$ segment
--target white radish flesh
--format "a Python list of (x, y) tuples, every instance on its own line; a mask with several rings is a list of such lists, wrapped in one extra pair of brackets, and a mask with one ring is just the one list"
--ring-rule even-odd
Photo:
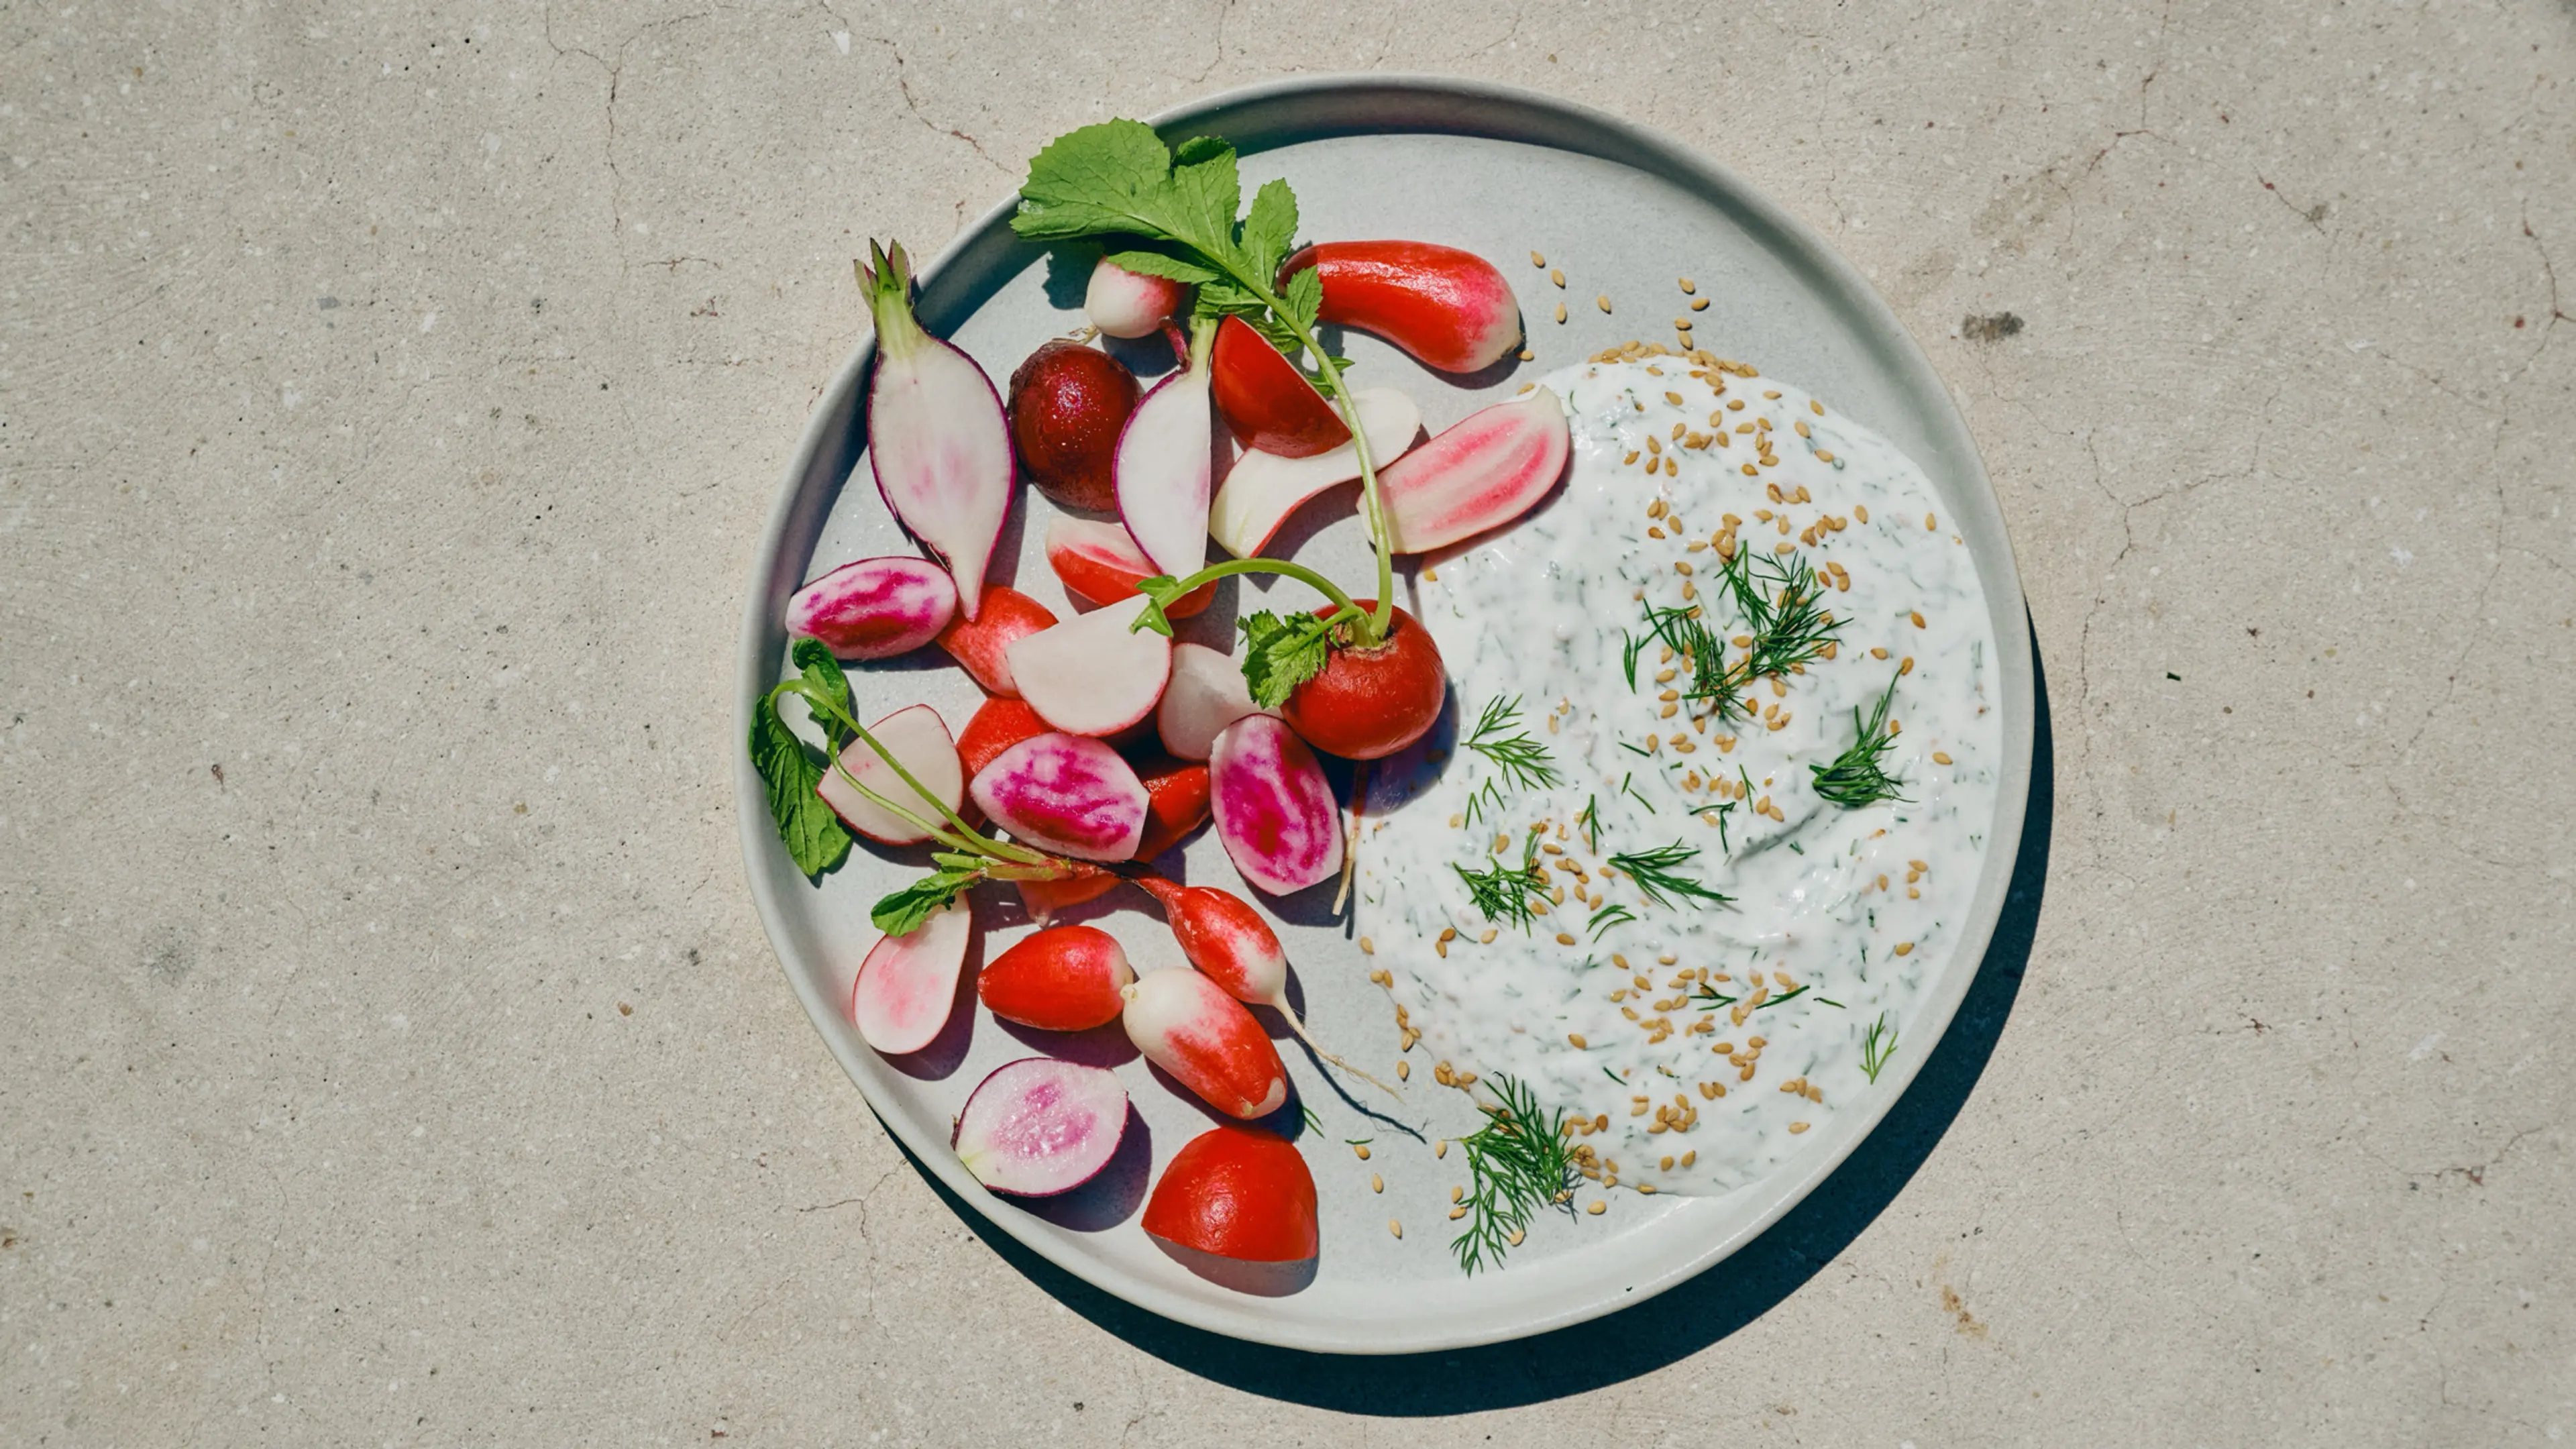
[(1017, 743), (977, 774), (969, 789), (978, 807), (1015, 837), (1045, 850), (1082, 860), (1123, 861), (1133, 857), (1146, 823), (1150, 796), (1132, 766), (1097, 739), (1052, 732)]
[(1268, 715), (1252, 715), (1236, 721), (1217, 736), (1210, 755), (1212, 808), (1220, 839), (1245, 880), (1271, 894), (1288, 894), (1329, 878), (1339, 870), (1343, 856), (1340, 811), (1312, 750), (1284, 722)]
[(859, 270), (875, 325), (878, 354), (868, 396), (867, 425), (871, 471), (887, 505), (905, 527), (940, 556), (953, 576), (965, 618), (975, 618), (987, 569), (1011, 501), (1014, 461), (1002, 400), (982, 368), (962, 350), (923, 331), (911, 310), (909, 262), (899, 246)]
[(1219, 1110), (1245, 1120), (1262, 1117), (1285, 1103), (1287, 1088), (1285, 1072), (1275, 1047), (1245, 1006), (1194, 969), (1174, 967), (1146, 973), (1125, 990), (1127, 1002), (1121, 1017), (1130, 1039), (1148, 1059)]
[(1155, 630), (1131, 628), (1150, 601), (1140, 594), (1073, 618), (1013, 642), (1006, 651), (1010, 671), (1022, 698), (1055, 728), (1080, 735), (1107, 736), (1133, 725), (1151, 713), (1169, 678), (1173, 641)]
[(1160, 571), (1177, 577), (1192, 573), (1204, 564), (1213, 472), (1213, 417), (1204, 347), (1189, 367), (1165, 377), (1139, 402), (1121, 434), (1113, 470), (1120, 518), (1140, 548)]
[(1496, 528), (1518, 518), (1548, 493), (1564, 472), (1570, 449), (1570, 430), (1560, 401), (1552, 390), (1541, 387), (1518, 399), (1478, 411), (1409, 453), (1379, 476), (1395, 553), (1423, 553)]
[(784, 623), (789, 636), (819, 639), (838, 659), (877, 660), (908, 652), (935, 639), (954, 615), (959, 600), (954, 582), (943, 569), (919, 558), (896, 556), (858, 560), (841, 566), (798, 589), (788, 602)]
[(939, 803), (935, 805), (914, 790), (864, 741), (853, 739), (840, 754), (841, 769), (826, 770), (815, 791), (853, 831), (888, 845), (914, 844), (929, 838), (923, 831), (861, 795), (849, 777), (931, 825), (945, 823), (939, 804), (955, 810), (964, 798), (964, 773), (952, 737), (940, 716), (926, 704), (902, 709), (870, 725), (870, 732)]
[(937, 1038), (949, 1019), (960, 973), (972, 936), (972, 911), (962, 895), (905, 935), (883, 937), (865, 957), (852, 991), (851, 1016), (863, 1039), (880, 1054), (899, 1055), (919, 1051)]
[[(1208, 530), (1221, 546), (1239, 558), (1256, 556), (1296, 508), (1324, 490), (1361, 477), (1355, 445), (1347, 442), (1325, 452), (1295, 459), (1249, 449), (1236, 459), (1212, 502)], [(1406, 394), (1394, 388), (1370, 388), (1352, 394), (1374, 466), (1382, 469), (1412, 447), (1422, 427), (1419, 406)]]
[(970, 1095), (955, 1125), (952, 1144), (967, 1171), (991, 1190), (1023, 1196), (1051, 1196), (1072, 1190), (1090, 1180), (1113, 1158), (1123, 1138), (1129, 1110), (1128, 1094), (1111, 1072), (1103, 1068), (1032, 1057), (996, 1068)]
[(1167, 751), (1180, 760), (1208, 760), (1216, 736), (1239, 718), (1266, 712), (1251, 699), (1237, 659), (1207, 646), (1184, 642), (1173, 645), (1169, 680), (1156, 708), (1157, 731)]
[(1112, 264), (1105, 257), (1097, 263), (1086, 287), (1085, 311), (1092, 325), (1106, 335), (1125, 339), (1145, 336), (1163, 325), (1176, 312), (1183, 284), (1172, 280), (1131, 272)]

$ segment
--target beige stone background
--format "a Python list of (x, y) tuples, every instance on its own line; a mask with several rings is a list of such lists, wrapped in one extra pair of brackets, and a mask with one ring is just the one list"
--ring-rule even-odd
[[(2452, 3), (1332, 5), (119, 4), (0, 5), (0, 1439), (12, 1444), (1212, 1444), (2544, 1444), (2576, 1430), (2575, 1032), (2576, 545), (2567, 511), (2576, 422), (2576, 15), (2564, 0)], [(1282, 73), (1373, 67), (1492, 77), (1608, 107), (1709, 150), (1831, 237), (1895, 303), (1968, 409), (2013, 525), (2049, 683), (2055, 808), (2035, 935), (1946, 1073), (1959, 1099), (1915, 1114), (1885, 1171), (1649, 1312), (1518, 1348), (1355, 1367), (1209, 1343), (1012, 1266), (910, 1169), (816, 1040), (771, 959), (742, 881), (731, 788), (730, 659), (755, 536), (809, 403), (862, 329), (846, 259), (869, 232), (934, 245), (1017, 183), (1021, 159), (1064, 127)]]

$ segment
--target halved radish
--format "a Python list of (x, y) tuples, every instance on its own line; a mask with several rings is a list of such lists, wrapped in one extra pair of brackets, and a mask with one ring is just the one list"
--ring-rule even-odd
[(1218, 1110), (1242, 1119), (1258, 1118), (1278, 1109), (1287, 1099), (1287, 1078), (1276, 1049), (1246, 1007), (1193, 969), (1172, 967), (1146, 973), (1124, 989), (1123, 1023), (1131, 1040), (1143, 1055)]
[(1095, 1176), (1117, 1153), (1130, 1111), (1126, 1091), (1108, 1069), (1042, 1058), (1028, 1058), (996, 1068), (970, 1095), (957, 1121), (951, 1140), (963, 1166), (980, 1182), (994, 1191), (1032, 1197), (1052, 1196), (1072, 1190)]
[(1005, 751), (1024, 740), (1049, 732), (1051, 728), (1023, 699), (993, 697), (983, 702), (957, 739), (956, 750), (966, 778), (971, 779)]
[[(1301, 458), (1252, 450), (1236, 459), (1212, 501), (1208, 530), (1221, 546), (1239, 558), (1256, 556), (1295, 509), (1320, 492), (1360, 476), (1356, 446), (1347, 440), (1330, 450)], [(1375, 468), (1382, 469), (1411, 448), (1422, 426), (1419, 407), (1408, 395), (1392, 387), (1357, 390), (1352, 396)]]
[(1084, 862), (1077, 862), (1083, 869), (1066, 878), (1051, 880), (1026, 880), (1015, 882), (1024, 908), (1033, 921), (1043, 924), (1056, 912), (1096, 899), (1123, 884), (1123, 878)]
[(1080, 735), (1106, 736), (1136, 724), (1152, 712), (1169, 677), (1173, 641), (1158, 631), (1131, 627), (1151, 601), (1135, 595), (1015, 641), (1006, 652), (1010, 672), (1023, 698), (1056, 728)]
[(1166, 759), (1138, 762), (1138, 774), (1148, 793), (1148, 820), (1134, 859), (1150, 861), (1172, 848), (1210, 818), (1210, 772), (1205, 765)]
[(1269, 715), (1251, 715), (1235, 722), (1216, 737), (1210, 758), (1213, 812), (1221, 840), (1240, 873), (1256, 888), (1284, 895), (1329, 878), (1340, 868), (1343, 854), (1340, 814), (1329, 785), (1311, 750), (1286, 724)]
[(939, 634), (937, 642), (956, 659), (987, 694), (1007, 698), (1020, 697), (1008, 658), (1008, 649), (1014, 642), (1057, 625), (1057, 616), (1042, 603), (1006, 585), (993, 585), (986, 589), (980, 618), (958, 618)]
[(899, 244), (886, 253), (870, 246), (876, 265), (857, 268), (875, 327), (877, 352), (866, 405), (870, 468), (885, 503), (908, 530), (939, 554), (954, 578), (964, 618), (977, 618), (985, 573), (1008, 511), (1015, 479), (1013, 454), (1001, 398), (980, 366), (962, 350), (923, 331), (912, 311), (910, 262)]
[(1123, 989), (1135, 979), (1127, 955), (1114, 937), (1094, 927), (1075, 925), (1042, 930), (1018, 942), (984, 966), (977, 979), (978, 997), (998, 1018), (1045, 1030), (1078, 1031), (1100, 1026), (1119, 1018), (1124, 1006)]
[(1086, 287), (1085, 310), (1092, 325), (1105, 335), (1126, 339), (1142, 337), (1162, 326), (1175, 312), (1184, 285), (1170, 279), (1131, 272), (1102, 258), (1096, 265)]
[(1214, 441), (1206, 347), (1187, 366), (1161, 379), (1137, 405), (1120, 436), (1115, 463), (1116, 497), (1121, 520), (1157, 573), (1183, 577), (1204, 565), (1206, 554), (1206, 526), (1213, 479)]
[(1250, 714), (1267, 713), (1252, 701), (1238, 661), (1232, 656), (1203, 645), (1181, 641), (1173, 646), (1170, 677), (1156, 710), (1157, 731), (1166, 749), (1179, 759), (1207, 760), (1216, 735), (1236, 720)]
[(1213, 399), (1235, 436), (1245, 446), (1291, 458), (1321, 454), (1349, 441), (1349, 426), (1313, 385), (1273, 344), (1237, 315), (1227, 315), (1217, 329), (1211, 366)]
[(1248, 901), (1218, 887), (1182, 886), (1154, 875), (1143, 875), (1135, 882), (1163, 906), (1171, 932), (1191, 965), (1239, 1001), (1274, 1008), (1318, 1056), (1400, 1098), (1395, 1089), (1326, 1050), (1315, 1039), (1287, 1000), (1287, 961), (1277, 933)]
[(850, 1015), (865, 1041), (882, 1055), (901, 1055), (921, 1050), (937, 1038), (949, 1019), (962, 966), (972, 937), (972, 910), (962, 895), (906, 935), (882, 937), (864, 959), (852, 992)]
[(1561, 402), (1552, 390), (1540, 386), (1521, 398), (1478, 411), (1409, 453), (1379, 475), (1395, 552), (1420, 553), (1496, 528), (1520, 516), (1548, 493), (1564, 472), (1570, 449), (1569, 428)]
[(1115, 861), (1131, 858), (1143, 834), (1149, 796), (1132, 767), (1100, 740), (1054, 732), (1015, 744), (975, 776), (969, 788), (977, 805), (995, 822), (1032, 846), (1082, 860)]
[(1314, 1258), (1319, 1250), (1317, 1195), (1311, 1172), (1297, 1148), (1275, 1134), (1255, 1128), (1220, 1125), (1185, 1144), (1169, 1163), (1149, 1199), (1141, 1224), (1151, 1236), (1200, 1252), (1247, 1262), (1290, 1262)]
[(815, 637), (840, 659), (875, 660), (902, 654), (934, 640), (955, 615), (959, 595), (948, 572), (927, 561), (905, 555), (857, 560), (834, 569), (798, 589), (786, 605), (785, 626), (790, 637)]
[[(843, 772), (843, 768), (862, 785), (933, 825), (945, 820), (937, 806), (920, 796), (866, 742), (854, 739), (840, 752), (841, 769), (826, 770), (816, 787), (816, 794), (854, 831), (889, 846), (913, 844), (929, 838), (925, 833), (860, 794)], [(938, 802), (954, 810), (962, 800), (965, 774), (945, 723), (927, 704), (901, 709), (870, 725), (870, 732)]]
[[(1123, 526), (1061, 515), (1050, 524), (1045, 542), (1048, 562), (1069, 594), (1095, 605), (1104, 605), (1134, 595), (1141, 580), (1162, 573), (1140, 550)], [(1179, 618), (1199, 613), (1211, 601), (1216, 585), (1212, 580), (1166, 606), (1166, 618)]]

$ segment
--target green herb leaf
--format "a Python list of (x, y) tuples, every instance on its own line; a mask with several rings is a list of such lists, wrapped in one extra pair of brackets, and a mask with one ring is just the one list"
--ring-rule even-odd
[(1274, 276), (1293, 246), (1299, 219), (1298, 205), (1293, 191), (1284, 180), (1274, 179), (1264, 184), (1257, 192), (1242, 225), (1241, 248), (1249, 271), (1258, 276)]
[(1485, 756), (1516, 789), (1545, 789), (1560, 781), (1547, 748), (1521, 725), (1521, 701), (1517, 695), (1508, 700), (1498, 697), (1488, 702), (1465, 744), (1467, 748)]
[(1881, 801), (1904, 801), (1897, 780), (1884, 769), (1884, 757), (1895, 741), (1886, 729), (1886, 718), (1901, 669), (1865, 716), (1857, 705), (1853, 711), (1857, 740), (1828, 765), (1809, 764), (1818, 796), (1845, 808), (1859, 808)]
[(1654, 905), (1671, 906), (1667, 893), (1695, 903), (1728, 904), (1732, 899), (1681, 873), (1680, 868), (1701, 852), (1678, 842), (1648, 851), (1612, 855), (1609, 862), (1625, 873)]
[(1472, 902), (1488, 922), (1516, 924), (1527, 933), (1536, 917), (1530, 905), (1533, 898), (1545, 899), (1546, 891), (1537, 870), (1538, 836), (1534, 833), (1527, 838), (1521, 864), (1516, 869), (1498, 860), (1483, 870), (1472, 871), (1453, 863), (1453, 868), (1469, 889)]
[(1188, 227), (1175, 211), (1171, 183), (1171, 154), (1152, 128), (1134, 120), (1116, 119), (1067, 132), (1034, 157), (1011, 225), (1018, 235), (1035, 241), (1062, 240), (1104, 233), (1130, 232), (1151, 237), (1192, 240), (1174, 226)]
[(1132, 273), (1160, 277), (1186, 284), (1201, 284), (1216, 281), (1221, 274), (1206, 266), (1158, 251), (1137, 249), (1110, 253), (1104, 258), (1112, 264)]
[(1242, 668), (1251, 698), (1264, 708), (1278, 708), (1298, 686), (1321, 673), (1328, 659), (1331, 624), (1308, 613), (1297, 613), (1282, 617), (1266, 610), (1242, 618), (1239, 623), (1246, 645)]
[(1897, 1046), (1897, 1031), (1889, 1013), (1883, 1012), (1867, 1030), (1864, 1038), (1862, 1066), (1870, 1081), (1874, 1084)]
[(1540, 1211), (1554, 1204), (1572, 1213), (1571, 1194), (1580, 1182), (1564, 1127), (1564, 1110), (1543, 1117), (1532, 1090), (1511, 1078), (1497, 1073), (1486, 1082), (1498, 1103), (1484, 1108), (1488, 1121), (1476, 1132), (1456, 1141), (1465, 1152), (1472, 1184), (1464, 1203), (1470, 1214), (1466, 1227), (1451, 1245), (1463, 1271), (1471, 1275), (1480, 1268), (1498, 1265)]
[(872, 909), (871, 919), (878, 929), (890, 936), (906, 935), (918, 928), (932, 915), (955, 901), (961, 893), (982, 877), (981, 872), (943, 869), (921, 878), (880, 899)]
[(757, 706), (748, 741), (752, 759), (763, 780), (771, 813), (793, 862), (807, 876), (818, 876), (843, 862), (849, 851), (852, 840), (834, 812), (815, 793), (825, 768), (780, 717), (774, 692)]
[[(800, 691), (811, 701), (817, 698), (825, 700), (847, 718), (856, 719), (852, 692), (844, 671), (827, 646), (813, 638), (800, 638), (794, 646), (790, 657), (800, 670)], [(818, 709), (814, 711), (817, 724), (821, 726), (835, 751), (852, 735), (839, 720)]]

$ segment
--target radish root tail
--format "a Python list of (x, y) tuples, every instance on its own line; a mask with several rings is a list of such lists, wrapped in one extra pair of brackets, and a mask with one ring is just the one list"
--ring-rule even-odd
[(1339, 917), (1348, 901), (1355, 870), (1356, 857), (1368, 788), (1371, 762), (1361, 761), (1356, 769), (1342, 869), (1336, 895), (1331, 910), (1331, 915)]
[(1300, 1039), (1323, 1060), (1375, 1086), (1400, 1102), (1405, 1099), (1395, 1088), (1322, 1047), (1295, 1013), (1282, 1005), (1280, 1013)]

